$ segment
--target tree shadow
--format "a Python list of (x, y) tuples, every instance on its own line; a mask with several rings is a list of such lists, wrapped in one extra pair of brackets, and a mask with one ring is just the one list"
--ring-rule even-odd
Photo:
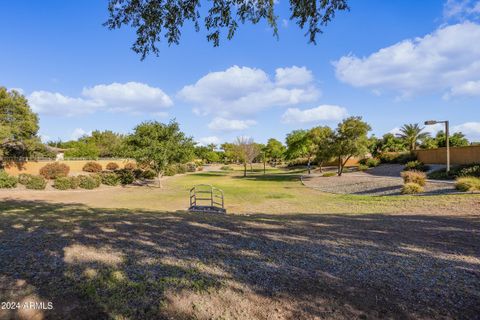
[[(371, 318), (449, 317), (474, 319), (480, 312), (480, 273), (477, 266), (480, 255), (480, 220), (478, 216), (466, 217), (419, 215), (313, 215), (309, 214), (232, 216), (175, 212), (94, 208), (78, 204), (55, 204), (38, 201), (10, 201), (0, 204), (0, 301), (19, 300), (34, 296), (37, 300), (52, 301), (55, 309), (43, 311), (45, 318), (107, 318), (120, 317), (137, 319), (179, 317), (189, 318), (198, 317), (198, 305), (187, 310), (172, 310), (166, 304), (172, 292), (186, 292), (211, 297), (225, 288), (241, 297), (222, 307), (233, 309), (252, 296), (257, 297), (249, 308), (255, 311), (239, 318), (267, 318), (276, 311), (270, 307), (278, 302), (289, 307), (282, 311), (285, 318), (354, 318), (362, 315)], [(18, 311), (4, 311), (3, 318), (18, 317)], [(260, 316), (263, 308), (267, 313)]]

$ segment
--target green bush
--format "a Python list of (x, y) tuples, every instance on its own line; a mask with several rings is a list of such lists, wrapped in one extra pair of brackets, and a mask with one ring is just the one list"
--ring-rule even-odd
[(134, 163), (128, 162), (130, 163), (127, 163), (124, 167), (124, 169), (129, 170), (133, 170), (137, 168), (136, 164)]
[(471, 164), (467, 165), (452, 166), (449, 173), (447, 174), (445, 169), (440, 169), (429, 173), (428, 177), (431, 179), (448, 180), (452, 180), (456, 178), (463, 177), (470, 177), (468, 176), (476, 177), (480, 177), (480, 164)]
[(380, 160), (376, 158), (369, 158), (367, 159), (365, 164), (369, 167), (375, 167), (379, 165), (380, 164)]
[(114, 173), (116, 173), (119, 179), (121, 184), (124, 185), (132, 184), (135, 180), (135, 179), (134, 175), (132, 171), (128, 169), (120, 169), (122, 170), (118, 170)]
[(359, 164), (358, 166), (358, 170), (361, 171), (365, 171), (369, 169), (369, 166), (363, 164)]
[(188, 163), (186, 164), (187, 170), (187, 172), (195, 172), (197, 167), (198, 166), (194, 163)]
[(117, 170), (118, 168), (119, 170), (119, 165), (117, 163), (111, 162), (106, 165), (106, 170), (113, 171)]
[(60, 178), (56, 178), (54, 181), (53, 187), (59, 190), (66, 190), (71, 189), (71, 179), (68, 177), (58, 177)]
[(429, 166), (417, 160), (413, 160), (415, 161), (410, 161), (405, 164), (404, 170), (408, 170), (409, 171), (413, 170), (420, 171), (427, 171), (429, 170)]
[(415, 155), (408, 152), (404, 153), (390, 152), (383, 152), (377, 157), (379, 158), (381, 163), (395, 163), (404, 164), (410, 161), (412, 161), (416, 160), (416, 156)]
[(15, 188), (17, 185), (17, 178), (13, 176), (8, 175), (5, 171), (0, 171), (0, 188)]
[(149, 180), (154, 179), (158, 176), (157, 175), (154, 170), (148, 169), (142, 172), (141, 178)]
[(80, 175), (82, 176), (78, 176), (79, 182), (79, 187), (83, 189), (87, 189), (89, 190), (97, 188), (100, 186), (99, 180), (96, 178), (92, 176)]
[(465, 192), (470, 191), (480, 191), (480, 178), (474, 177), (463, 177), (457, 179), (455, 186), (457, 190)]
[(177, 174), (183, 174), (187, 172), (187, 165), (185, 164), (176, 164), (177, 170)]
[(404, 183), (415, 183), (421, 186), (424, 186), (426, 182), (426, 175), (424, 172), (411, 170), (413, 171), (405, 171), (401, 173), (401, 175), (404, 181)]
[(326, 172), (322, 174), (322, 177), (330, 177), (335, 176), (338, 174), (335, 172)]
[(46, 180), (43, 176), (32, 176), (29, 180), (26, 186), (27, 189), (42, 190), (46, 188), (47, 181)]
[(177, 174), (177, 166), (175, 165), (170, 165), (166, 167), (164, 171), (164, 175), (167, 176), (175, 176), (173, 175)]
[(46, 179), (55, 179), (59, 177), (64, 177), (68, 176), (70, 169), (67, 165), (61, 163), (55, 162), (54, 163), (50, 163), (41, 168), (39, 173), (42, 176)]
[(460, 177), (480, 177), (480, 164), (472, 164), (474, 165), (464, 166), (458, 170), (458, 172), (457, 176)]
[(416, 183), (410, 182), (406, 183), (405, 183), (401, 191), (402, 194), (414, 194), (423, 192), (424, 190), (422, 186)]
[(120, 183), (120, 179), (118, 175), (116, 173), (110, 172), (103, 172), (101, 176), (101, 183), (105, 185), (111, 186), (115, 186), (119, 184)]
[(18, 183), (23, 184), (21, 185), (26, 185), (29, 181), (33, 175), (24, 173), (22, 173), (18, 175), (17, 180), (18, 178)]
[(88, 162), (83, 166), (82, 170), (85, 172), (97, 173), (102, 171), (103, 168), (102, 168), (101, 164), (100, 164), (96, 162), (90, 161), (92, 162)]
[(232, 167), (228, 166), (223, 166), (219, 169), (225, 171), (233, 171), (234, 169)]
[(79, 188), (80, 180), (78, 177), (72, 176), (73, 177), (68, 177), (70, 181), (70, 185), (71, 189), (77, 189)]

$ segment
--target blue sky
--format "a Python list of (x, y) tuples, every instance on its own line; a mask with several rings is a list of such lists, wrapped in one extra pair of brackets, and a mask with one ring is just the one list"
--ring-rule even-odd
[(159, 57), (152, 55), (142, 61), (130, 48), (136, 36), (131, 28), (111, 31), (101, 25), (107, 18), (107, 1), (28, 1), (3, 1), (0, 13), (0, 35), (2, 42), (0, 53), (0, 85), (21, 90), (40, 117), (40, 132), (44, 139), (70, 139), (97, 129), (128, 133), (140, 122), (146, 120), (166, 121), (175, 117), (185, 132), (202, 142), (232, 141), (237, 136), (249, 136), (262, 143), (272, 136), (283, 141), (287, 133), (294, 129), (325, 125), (333, 126), (349, 114), (361, 116), (372, 125), (372, 133), (379, 136), (386, 132), (394, 131), (403, 124), (419, 122), (429, 119), (449, 119), (454, 130), (461, 130), (471, 139), (480, 141), (480, 2), (459, 0), (437, 1), (350, 1), (351, 11), (339, 14), (317, 39), (317, 45), (308, 44), (304, 32), (288, 19), (288, 1), (278, 0), (278, 8), (280, 35), (277, 41), (265, 24), (241, 27), (232, 41), (223, 40), (220, 47), (215, 48), (205, 40), (205, 32), (196, 33), (190, 28), (184, 28), (180, 46), (161, 44)]

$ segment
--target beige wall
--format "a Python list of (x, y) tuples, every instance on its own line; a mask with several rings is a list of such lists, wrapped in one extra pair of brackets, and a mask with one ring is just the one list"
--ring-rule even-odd
[[(55, 161), (52, 160), (48, 161), (37, 161), (19, 162), (15, 162), (5, 163), (5, 171), (12, 175), (17, 175), (20, 173), (25, 173), (38, 175), (41, 168), (47, 164)], [(125, 159), (123, 160), (72, 160), (58, 161), (59, 163), (63, 163), (70, 166), (70, 173), (81, 172), (84, 165), (88, 162), (93, 161), (101, 164), (104, 170), (108, 163), (113, 162), (118, 164), (120, 168), (124, 167), (126, 163), (131, 162), (135, 162), (132, 160)]]
[[(456, 147), (450, 147), (450, 160), (451, 164), (465, 164), (480, 163), (480, 145), (474, 145), (476, 146)], [(417, 150), (415, 152), (419, 161), (428, 164), (446, 164), (446, 148), (439, 148), (437, 149)]]

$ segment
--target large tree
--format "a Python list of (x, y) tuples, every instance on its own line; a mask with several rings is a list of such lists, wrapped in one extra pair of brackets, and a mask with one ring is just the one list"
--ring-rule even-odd
[[(278, 36), (277, 21), (278, 17), (275, 11), (276, 0), (247, 1), (243, 0), (212, 0), (210, 7), (206, 10), (200, 10), (201, 0), (110, 0), (108, 5), (109, 17), (104, 25), (111, 29), (118, 29), (125, 25), (129, 25), (135, 29), (137, 39), (131, 48), (144, 59), (150, 53), (159, 54), (158, 44), (164, 37), (169, 44), (179, 44), (182, 28), (185, 24), (194, 26), (195, 30), (199, 32), (202, 17), (204, 26), (207, 31), (207, 40), (215, 46), (219, 45), (222, 31), (227, 33), (227, 39), (232, 39), (240, 24), (250, 23), (255, 24), (265, 20), (273, 31), (274, 36)], [(290, 20), (294, 21), (301, 29), (306, 28), (310, 43), (316, 43), (316, 37), (322, 30), (334, 17), (336, 12), (349, 9), (347, 0), (290, 0)]]
[(411, 152), (417, 149), (419, 142), (425, 139), (431, 135), (428, 133), (423, 131), (424, 127), (420, 127), (418, 123), (413, 124), (407, 124), (403, 125), (400, 129), (400, 133), (397, 134), (397, 136), (404, 140), (410, 151)]
[(102, 131), (96, 130), (89, 136), (84, 136), (78, 140), (93, 144), (98, 149), (100, 157), (116, 157), (121, 156), (122, 150), (122, 145), (124, 137), (121, 135), (112, 131), (108, 130)]
[(5, 157), (24, 157), (29, 156), (34, 152), (41, 149), (42, 145), (37, 135), (39, 128), (38, 121), (38, 117), (31, 109), (26, 98), (21, 94), (14, 90), (8, 91), (5, 87), (0, 87), (0, 156)]
[(284, 157), (284, 154), (286, 150), (285, 146), (279, 141), (273, 138), (270, 138), (267, 143), (264, 147), (265, 159), (271, 162), (274, 168), (280, 160)]
[(336, 157), (338, 162), (338, 175), (341, 176), (345, 166), (349, 159), (356, 156), (363, 156), (368, 153), (369, 140), (367, 134), (371, 129), (370, 125), (363, 121), (361, 117), (350, 117), (339, 123), (330, 144), (332, 155)]
[(248, 176), (247, 175), (247, 164), (251, 165), (255, 158), (259, 155), (261, 151), (258, 144), (256, 144), (252, 138), (242, 137), (237, 137), (234, 143), (234, 151), (237, 157), (242, 163), (244, 166), (244, 177)]
[(167, 124), (165, 124), (154, 121), (152, 122), (143, 122), (134, 129), (134, 133), (126, 137), (125, 145), (126, 143), (128, 154), (140, 164), (146, 165), (157, 173), (159, 187), (161, 187), (161, 178), (166, 167), (171, 164), (176, 163), (184, 163), (190, 161), (193, 157), (194, 147), (194, 143), (191, 137), (188, 137), (181, 131), (177, 122), (173, 121)]

